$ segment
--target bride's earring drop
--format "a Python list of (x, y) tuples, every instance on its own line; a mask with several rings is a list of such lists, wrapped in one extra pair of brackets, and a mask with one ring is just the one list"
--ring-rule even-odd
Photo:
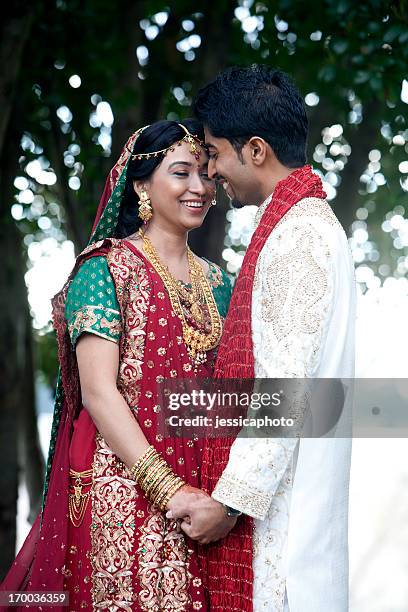
[(139, 218), (146, 224), (149, 220), (150, 221), (153, 215), (153, 211), (148, 193), (145, 189), (142, 189), (140, 196), (138, 214)]

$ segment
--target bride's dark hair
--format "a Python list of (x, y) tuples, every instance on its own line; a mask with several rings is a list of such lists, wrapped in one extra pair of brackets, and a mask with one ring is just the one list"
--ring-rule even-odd
[[(124, 193), (114, 234), (115, 238), (123, 238), (134, 233), (142, 226), (143, 222), (138, 216), (138, 198), (133, 186), (133, 181), (147, 179), (161, 163), (164, 156), (160, 156), (148, 159), (136, 160), (130, 159), (128, 166)], [(180, 140), (185, 136), (185, 132), (176, 121), (162, 120), (152, 124), (141, 133), (135, 143), (133, 153), (148, 153), (166, 148)], [(189, 132), (204, 141), (204, 131), (201, 123), (195, 119), (186, 119), (179, 122), (187, 128)]]

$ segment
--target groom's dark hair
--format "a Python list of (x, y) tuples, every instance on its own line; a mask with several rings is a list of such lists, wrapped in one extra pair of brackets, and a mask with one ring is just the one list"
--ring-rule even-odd
[(218, 74), (214, 81), (199, 90), (193, 106), (197, 118), (206, 126), (215, 137), (225, 138), (234, 146), (242, 162), (241, 148), (253, 136), (262, 137), (271, 147), (278, 160), (284, 165), (291, 168), (300, 167), (306, 163), (306, 146), (308, 123), (303, 98), (288, 75), (281, 71), (265, 65), (255, 64), (249, 67), (231, 67)]

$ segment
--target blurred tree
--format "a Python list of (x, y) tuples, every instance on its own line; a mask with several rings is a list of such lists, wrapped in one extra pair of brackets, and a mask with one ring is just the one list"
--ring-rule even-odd
[[(408, 29), (406, 2), (330, 0), (306, 4), (293, 1), (220, 0), (216, 3), (197, 0), (193, 3), (185, 1), (140, 0), (136, 2), (97, 0), (39, 0), (28, 6), (21, 2), (3, 22), (1, 96), (4, 107), (0, 128), (2, 150), (1, 188), (3, 244), (8, 244), (6, 263), (16, 265), (24, 252), (47, 238), (61, 243), (66, 237), (74, 242), (77, 252), (85, 245), (107, 172), (127, 138), (135, 129), (160, 117), (176, 119), (189, 115), (191, 100), (198, 88), (227, 65), (261, 62), (273, 65), (291, 73), (306, 98), (310, 119), (309, 156), (324, 177), (333, 206), (345, 228), (360, 229), (360, 240), (351, 239), (356, 261), (370, 265), (377, 272), (379, 265), (389, 264), (390, 273), (405, 275), (406, 242), (391, 222), (396, 213), (405, 214), (401, 207), (408, 183), (397, 169), (408, 153), (405, 111), (408, 93), (401, 100), (401, 87), (407, 77)], [(226, 202), (210, 213), (203, 228), (192, 235), (192, 244), (199, 253), (220, 261), (224, 242)], [(26, 304), (22, 271), (14, 270), (15, 288), (11, 294), (8, 275), (2, 275), (0, 289), (12, 303)], [(38, 355), (49, 379), (55, 379), (55, 370), (48, 351), (49, 342), (37, 336), (48, 330), (36, 331)], [(3, 338), (17, 336), (17, 329), (27, 329), (20, 321), (3, 321), (0, 328)], [(7, 355), (9, 371), (17, 371), (16, 356)], [(4, 414), (14, 405), (6, 398)], [(388, 223), (385, 232), (379, 229), (385, 219)], [(13, 177), (19, 177), (13, 190)]]
[[(39, 158), (43, 165), (50, 164), (59, 179), (53, 187), (40, 185), (31, 177), (35, 193), (61, 206), (51, 229), (59, 225), (79, 249), (84, 246), (106, 173), (129, 134), (141, 125), (163, 116), (179, 118), (189, 114), (191, 100), (198, 87), (227, 65), (260, 62), (275, 65), (292, 74), (306, 97), (310, 119), (309, 157), (325, 178), (333, 207), (348, 232), (358, 209), (360, 228), (371, 226), (374, 242), (365, 246), (368, 263), (375, 268), (385, 262), (395, 268), (402, 253), (395, 249), (391, 252), (387, 235), (376, 230), (380, 224), (402, 201), (408, 186), (396, 168), (406, 155), (405, 103), (401, 99), (401, 87), (406, 75), (408, 29), (406, 3), (372, 0), (355, 4), (348, 0), (317, 2), (308, 7), (290, 0), (271, 2), (224, 0), (216, 4), (199, 1), (194, 4), (181, 0), (170, 2), (147, 0), (129, 4), (122, 1), (114, 6), (104, 0), (89, 0), (85, 3), (60, 1), (41, 3), (42, 11), (33, 31), (30, 68), (24, 73), (27, 97), (24, 129), (29, 135), (23, 167), (31, 160)], [(192, 242), (199, 252), (220, 260), (225, 203), (210, 216), (202, 231), (193, 233)], [(100, 119), (107, 102), (114, 116)], [(72, 75), (80, 75), (80, 86), (69, 84)], [(34, 223), (45, 212), (37, 207), (40, 212), (32, 215)], [(47, 44), (40, 49), (37, 40), (46, 40)], [(368, 157), (372, 149), (376, 151), (373, 161)], [(44, 233), (38, 231), (33, 235), (36, 240)]]
[(2, 469), (0, 473), (0, 548), (2, 552), (0, 560), (0, 580), (14, 558), (16, 527), (18, 476), (21, 467), (24, 474), (29, 495), (32, 519), (39, 508), (44, 465), (38, 442), (34, 402), (32, 323), (28, 305), (24, 276), (26, 269), (26, 257), (22, 245), (21, 233), (10, 214), (10, 204), (13, 200), (13, 184), (16, 173), (19, 154), (19, 141), (21, 137), (21, 107), (18, 100), (17, 82), (23, 56), (34, 18), (34, 9), (21, 2), (16, 2), (9, 20), (2, 21), (0, 55), (2, 62), (2, 73), (0, 79), (0, 96), (2, 111), (0, 123), (0, 240), (3, 251), (3, 262), (0, 272), (0, 299), (2, 316), (0, 326), (0, 337), (2, 349), (0, 360), (2, 408), (0, 415), (0, 447), (2, 451)]

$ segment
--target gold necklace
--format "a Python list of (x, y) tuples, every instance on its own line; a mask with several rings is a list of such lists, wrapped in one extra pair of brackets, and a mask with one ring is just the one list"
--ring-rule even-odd
[(190, 306), (193, 311), (195, 305), (198, 310), (197, 301), (202, 294), (210, 315), (211, 327), (209, 332), (205, 333), (195, 328), (187, 322), (180, 299), (178, 282), (162, 262), (155, 248), (143, 231), (139, 229), (139, 234), (143, 241), (143, 248), (151, 263), (161, 278), (168, 292), (173, 310), (182, 322), (183, 338), (190, 356), (197, 365), (205, 362), (207, 357), (206, 353), (218, 345), (222, 334), (222, 327), (221, 318), (218, 311), (211, 288), (201, 266), (196, 260), (188, 246), (187, 253), (188, 258), (194, 303)]
[(201, 266), (196, 261), (193, 254), (189, 248), (187, 248), (187, 255), (189, 267), (189, 271), (191, 280), (191, 290), (187, 289), (182, 281), (176, 279), (176, 287), (179, 294), (182, 299), (188, 306), (190, 310), (190, 314), (199, 326), (204, 324), (205, 316), (202, 306), (206, 303), (204, 294), (201, 288), (200, 279), (196, 274), (197, 265), (201, 270)]

